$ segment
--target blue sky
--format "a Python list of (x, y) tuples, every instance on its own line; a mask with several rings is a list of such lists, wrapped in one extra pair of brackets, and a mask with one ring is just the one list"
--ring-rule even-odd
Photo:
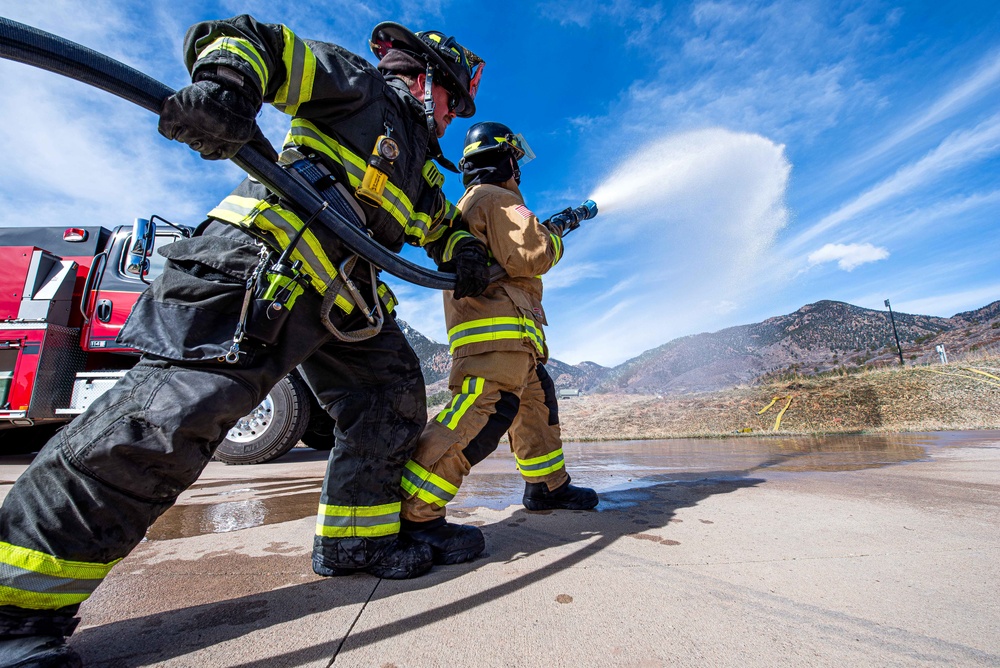
[[(42, 3), (0, 0), (0, 15), (48, 30), (119, 59), (177, 88), (187, 82), (179, 51), (186, 27), (198, 20), (248, 12), (262, 20), (285, 23), (303, 37), (333, 41), (362, 54), (372, 27), (382, 19), (453, 34), (488, 61), (475, 119), (457, 119), (443, 142), (447, 154), (457, 159), (465, 131), (473, 121), (498, 120), (525, 134), (539, 158), (524, 168), (522, 188), (529, 207), (543, 217), (593, 195), (603, 213), (567, 238), (565, 259), (545, 279), (551, 354), (564, 361), (617, 364), (671, 338), (761, 320), (825, 298), (878, 309), (888, 297), (897, 311), (946, 316), (1000, 300), (1000, 8), (988, 2), (597, 2), (343, 1), (151, 2), (48, 0)], [(240, 179), (239, 169), (228, 163), (208, 163), (156, 134), (155, 117), (105, 93), (20, 64), (0, 61), (6, 101), (0, 103), (0, 224), (120, 224), (154, 213), (179, 222), (195, 223)], [(393, 281), (403, 318), (434, 340), (446, 341), (439, 294)], [(285, 117), (266, 109), (259, 122), (276, 145), (283, 139)], [(445, 188), (454, 200), (462, 194), (461, 183), (452, 178)]]

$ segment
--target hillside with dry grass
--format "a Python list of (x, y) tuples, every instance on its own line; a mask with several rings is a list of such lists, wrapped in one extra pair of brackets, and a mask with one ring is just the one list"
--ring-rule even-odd
[(778, 433), (795, 434), (991, 429), (1000, 429), (1000, 356), (969, 356), (964, 361), (933, 365), (874, 369), (859, 373), (798, 378), (754, 386), (744, 386), (712, 392), (678, 395), (641, 395), (597, 394), (560, 401), (560, 419), (564, 440), (616, 440), (774, 433), (779, 412), (781, 417)]

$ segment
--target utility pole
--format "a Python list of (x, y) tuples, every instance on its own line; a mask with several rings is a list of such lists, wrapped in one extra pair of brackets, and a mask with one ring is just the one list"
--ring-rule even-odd
[(888, 308), (898, 352), (901, 366), (905, 366), (903, 355), (895, 323), (894, 318), (889, 299), (885, 299), (883, 304)]

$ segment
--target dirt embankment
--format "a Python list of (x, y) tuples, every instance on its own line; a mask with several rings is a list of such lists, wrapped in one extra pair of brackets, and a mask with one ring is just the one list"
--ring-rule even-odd
[(815, 377), (708, 393), (668, 396), (600, 394), (560, 400), (560, 419), (564, 440), (609, 440), (663, 438), (773, 432), (780, 413), (779, 432), (797, 434), (849, 432), (888, 432), (1000, 428), (1000, 356), (943, 365), (883, 369), (842, 376)]

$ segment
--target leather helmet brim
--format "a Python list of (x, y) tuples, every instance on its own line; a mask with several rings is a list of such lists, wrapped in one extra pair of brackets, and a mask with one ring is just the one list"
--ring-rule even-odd
[(469, 91), (469, 80), (463, 83), (457, 76), (451, 67), (459, 67), (455, 63), (450, 64), (434, 49), (429, 46), (406, 27), (394, 22), (382, 22), (374, 27), (370, 41), (370, 47), (374, 55), (381, 59), (380, 42), (388, 42), (392, 45), (388, 48), (399, 48), (427, 56), (437, 71), (443, 74), (447, 81), (442, 83), (452, 95), (457, 95), (461, 98), (456, 112), (457, 116), (464, 118), (474, 116), (476, 109), (474, 99)]

